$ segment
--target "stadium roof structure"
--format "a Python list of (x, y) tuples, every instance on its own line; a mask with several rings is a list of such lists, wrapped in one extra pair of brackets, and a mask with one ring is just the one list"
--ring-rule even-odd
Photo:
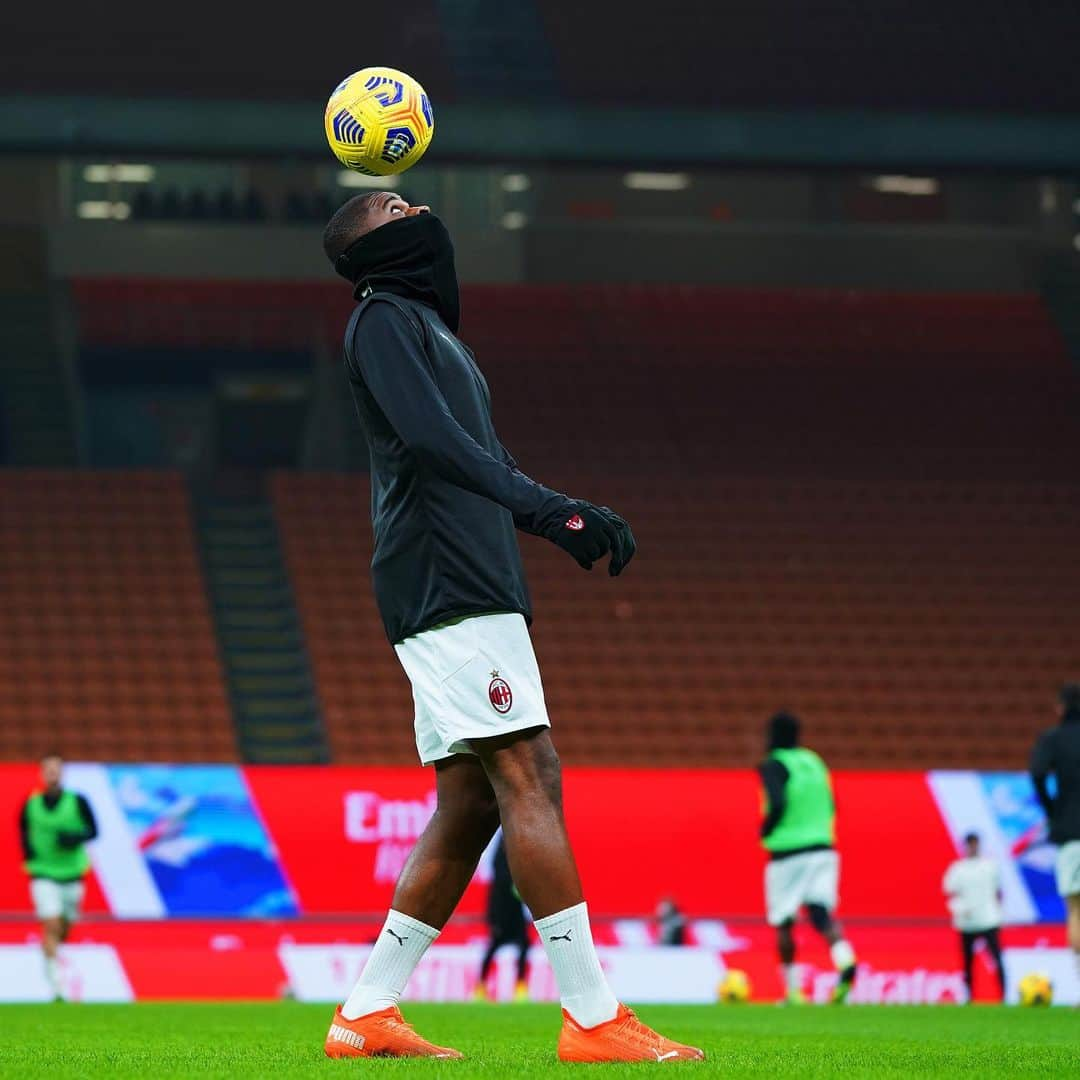
[[(993, 168), (1023, 171), (1080, 169), (1080, 114), (925, 113), (794, 109), (721, 110), (578, 106), (557, 103), (495, 104), (458, 103), (437, 108), (437, 133), (428, 160), (470, 161), (576, 162), (660, 165), (925, 166), (939, 168)], [(253, 156), (325, 157), (328, 153), (323, 133), (322, 103), (215, 101), (134, 98), (12, 95), (0, 98), (0, 151), (71, 153), (128, 152), (228, 157)]]

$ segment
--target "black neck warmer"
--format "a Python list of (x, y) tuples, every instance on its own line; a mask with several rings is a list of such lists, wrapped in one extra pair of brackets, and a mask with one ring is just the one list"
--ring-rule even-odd
[(451, 332), (457, 333), (460, 317), (460, 304), (452, 241), (445, 225), (432, 213), (422, 213), (393, 221), (370, 231), (352, 244), (335, 262), (335, 271), (355, 285), (354, 297), (360, 301), (371, 291), (383, 291), (425, 303), (436, 309)]

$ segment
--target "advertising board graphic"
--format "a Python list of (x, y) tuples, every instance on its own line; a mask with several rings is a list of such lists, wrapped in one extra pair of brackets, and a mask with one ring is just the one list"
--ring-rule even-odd
[(166, 914), (177, 916), (237, 915), (248, 916), (291, 916), (299, 910), (270, 838), (252, 800), (241, 770), (232, 766), (108, 765), (111, 789), (160, 896)]
[[(249, 792), (243, 769), (231, 765), (103, 765), (72, 763), (66, 767), (64, 784), (88, 797), (98, 823), (100, 837), (89, 846), (94, 875), (94, 893), (104, 896), (106, 910), (122, 918), (242, 916), (247, 917), (288, 917), (301, 913), (270, 835)], [(0, 897), (20, 897), (17, 909), (30, 906), (24, 878), (19, 889), (8, 883), (0, 888)], [(0, 875), (19, 875), (21, 859), (0, 868)], [(29, 791), (23, 787), (19, 802)]]
[[(88, 923), (76, 927), (72, 943), (60, 949), (65, 994), (81, 1001), (170, 1000), (267, 1000), (288, 997), (315, 1002), (338, 1002), (348, 992), (381, 926), (376, 922), (246, 920)], [(783, 990), (776, 961), (774, 933), (760, 923), (690, 920), (690, 944), (684, 948), (655, 947), (647, 920), (599, 920), (593, 925), (601, 961), (618, 994), (631, 1002), (712, 1002), (722, 973), (732, 967), (748, 973), (754, 1001), (777, 1001)], [(858, 956), (858, 973), (851, 999), (856, 1004), (961, 1004), (965, 999), (957, 935), (944, 925), (872, 922), (847, 925)], [(476, 985), (486, 934), (478, 923), (452, 922), (432, 947), (406, 989), (406, 1000), (468, 1001)], [(1019, 977), (1035, 970), (1051, 976), (1057, 1005), (1080, 1004), (1080, 979), (1062, 927), (1007, 928), (1002, 939), (1012, 1001)], [(35, 932), (24, 922), (0, 922), (0, 1000), (45, 1001), (51, 997)], [(804, 926), (797, 931), (799, 984), (811, 1002), (828, 1002), (837, 977), (821, 939)], [(556, 1001), (556, 986), (541, 946), (531, 948), (527, 983), (532, 1001)], [(515, 986), (516, 955), (512, 947), (499, 953), (487, 987), (495, 1000), (510, 1000)], [(976, 1000), (997, 1000), (997, 984), (985, 953), (977, 954), (975, 968)]]
[[(115, 947), (109, 944), (77, 944), (63, 947), (59, 956), (59, 978), (65, 999), (78, 1002), (113, 1003), (132, 1001), (134, 995), (121, 959)], [(47, 980), (40, 947), (32, 943), (18, 944), (0, 944), (0, 1003), (29, 1002), (51, 1002), (54, 997), (54, 991)]]
[(955, 845), (959, 848), (964, 835), (973, 831), (980, 835), (983, 852), (997, 860), (1001, 871), (1005, 919), (1007, 923), (1053, 923), (1065, 920), (1064, 902), (1057, 893), (1054, 878), (1056, 847), (1049, 842), (1043, 813), (1027, 774), (1003, 772), (931, 772), (927, 778), (937, 807)]
[[(215, 918), (378, 917), (390, 904), (395, 878), (436, 806), (432, 771), (419, 768), (261, 767), (71, 763), (64, 783), (87, 796), (98, 819), (100, 836), (89, 848), (93, 867), (85, 910), (124, 919)], [(761, 802), (757, 776), (749, 770), (565, 769), (564, 788), (568, 823), (592, 911), (598, 917), (634, 920), (652, 911), (661, 897), (671, 896), (695, 919), (761, 919), (764, 905), (762, 879), (765, 859), (758, 840)], [(1053, 854), (1027, 778), (1019, 773), (933, 772), (839, 772), (835, 779), (842, 872), (840, 914), (846, 919), (948, 921), (940, 882), (966, 831), (980, 832), (985, 852), (1000, 863), (1007, 924), (1051, 924), (1063, 921), (1062, 906), (1052, 887)], [(0, 828), (0, 912), (30, 914), (30, 899), (14, 822), (37, 777), (33, 765), (1, 765), (0, 770)], [(467, 918), (483, 914), (490, 868), (483, 860), (457, 911)]]

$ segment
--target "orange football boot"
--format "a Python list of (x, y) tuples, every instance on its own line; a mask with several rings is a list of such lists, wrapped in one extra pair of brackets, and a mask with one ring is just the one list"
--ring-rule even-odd
[(344, 1018), (338, 1007), (324, 1043), (325, 1055), (331, 1058), (366, 1057), (430, 1057), (458, 1059), (463, 1055), (456, 1050), (435, 1045), (419, 1036), (403, 1018), (399, 1008), (394, 1006), (351, 1020)]
[(616, 1062), (649, 1061), (659, 1063), (683, 1060), (705, 1060), (705, 1053), (697, 1048), (676, 1043), (662, 1036), (639, 1021), (633, 1011), (620, 1003), (616, 1016), (611, 1020), (590, 1028), (583, 1028), (563, 1009), (564, 1021), (558, 1044), (558, 1058), (565, 1062)]

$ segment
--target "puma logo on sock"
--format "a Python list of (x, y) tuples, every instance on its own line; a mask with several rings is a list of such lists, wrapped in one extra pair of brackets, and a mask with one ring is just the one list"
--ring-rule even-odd
[(565, 940), (566, 942), (571, 943), (572, 928), (562, 935), (554, 935), (549, 937), (549, 941)]
[(402, 936), (398, 934), (392, 929), (388, 927), (386, 932), (397, 940), (399, 945), (403, 947), (406, 940), (408, 940), (408, 936)]

